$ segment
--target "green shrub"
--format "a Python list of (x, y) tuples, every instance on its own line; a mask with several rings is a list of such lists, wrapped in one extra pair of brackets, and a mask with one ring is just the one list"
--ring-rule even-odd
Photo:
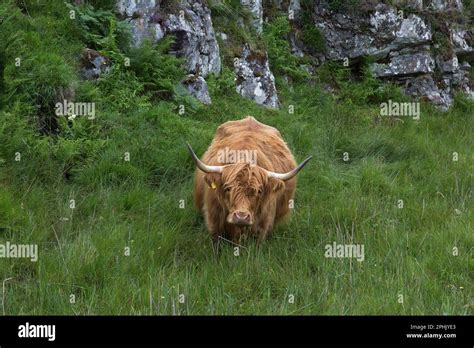
[(264, 32), (264, 38), (268, 53), (270, 66), (275, 75), (286, 75), (295, 80), (301, 80), (310, 76), (307, 73), (299, 67), (300, 62), (298, 57), (292, 54), (287, 38), (291, 28), (288, 18), (285, 15), (277, 18), (265, 25)]
[(144, 91), (144, 86), (131, 71), (127, 71), (122, 67), (114, 64), (108, 74), (98, 79), (97, 84), (101, 96), (99, 100), (103, 109), (121, 112), (128, 112), (139, 107), (146, 107), (149, 103), (148, 98), (143, 95)]
[(18, 32), (21, 26), (24, 25), (23, 17), (19, 9), (14, 5), (13, 0), (11, 0), (0, 3), (0, 37), (2, 38), (0, 41), (0, 109), (5, 102), (4, 97), (6, 87), (4, 73), (6, 67), (13, 58), (7, 55), (7, 50), (12, 43), (17, 39)]
[(211, 10), (212, 17), (225, 17), (231, 20), (237, 20), (240, 18), (250, 18), (250, 13), (244, 9), (241, 4), (240, 0), (208, 0), (209, 9)]
[(314, 4), (312, 0), (303, 0), (301, 3), (301, 13), (298, 19), (299, 24), (301, 28), (301, 32), (300, 37), (306, 49), (313, 53), (324, 53), (326, 50), (326, 46), (325, 39), (320, 30), (316, 26), (312, 17)]
[(221, 96), (222, 95), (231, 95), (236, 93), (235, 75), (232, 69), (227, 66), (223, 66), (219, 76), (210, 75), (207, 79), (208, 84), (211, 95)]
[(459, 92), (454, 95), (454, 103), (453, 108), (456, 110), (460, 111), (465, 114), (469, 114), (473, 115), (474, 113), (474, 100), (467, 97), (464, 93), (460, 92)]
[(112, 11), (116, 10), (117, 2), (116, 0), (88, 0), (89, 3), (95, 8), (103, 10), (108, 10)]
[(112, 53), (117, 52), (119, 48), (123, 50), (129, 46), (130, 42), (130, 29), (129, 24), (125, 21), (118, 21), (112, 11), (108, 10), (97, 9), (90, 5), (77, 6), (70, 4), (66, 4), (70, 11), (75, 11), (75, 22), (79, 30), (81, 39), (88, 48), (92, 48), (98, 50), (104, 50)]
[(356, 104), (362, 106), (373, 104), (379, 105), (381, 102), (385, 102), (389, 99), (395, 99), (399, 101), (404, 101), (409, 99), (401, 90), (399, 87), (388, 82), (384, 82), (376, 78), (370, 69), (370, 60), (364, 60), (354, 67), (345, 67), (339, 62), (327, 62), (318, 68), (318, 76), (321, 82), (334, 86), (337, 90), (336, 98), (344, 102)]
[(184, 78), (184, 71), (182, 67), (182, 60), (172, 55), (168, 54), (169, 49), (174, 39), (172, 36), (168, 36), (154, 45), (149, 39), (144, 41), (141, 46), (135, 49), (131, 49), (129, 54), (130, 60), (130, 69), (144, 86), (144, 92), (152, 100), (157, 100), (170, 99), (173, 95), (176, 84)]

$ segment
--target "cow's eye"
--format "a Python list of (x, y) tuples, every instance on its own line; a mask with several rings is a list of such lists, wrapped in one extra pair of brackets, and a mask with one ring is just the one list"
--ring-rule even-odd
[(230, 187), (226, 187), (225, 190), (226, 192), (230, 192), (231, 190), (231, 188)]
[(260, 188), (260, 190), (259, 188), (257, 192), (259, 196), (260, 195), (263, 193), (263, 189)]

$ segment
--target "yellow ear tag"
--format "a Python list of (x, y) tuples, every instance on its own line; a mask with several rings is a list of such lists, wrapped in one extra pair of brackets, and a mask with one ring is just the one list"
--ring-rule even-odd
[(215, 190), (217, 187), (215, 183), (216, 182), (212, 182), (211, 184), (211, 188)]

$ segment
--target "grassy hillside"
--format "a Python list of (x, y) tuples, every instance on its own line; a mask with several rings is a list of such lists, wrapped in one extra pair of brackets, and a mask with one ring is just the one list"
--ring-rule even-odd
[[(0, 4), (1, 31), (0, 64), (4, 69), (2, 104), (0, 115), (0, 243), (39, 244), (39, 260), (0, 259), (2, 314), (426, 314), (473, 314), (473, 155), (474, 103), (458, 96), (454, 107), (445, 114), (422, 102), (420, 119), (379, 117), (381, 101), (406, 100), (395, 86), (383, 85), (366, 74), (357, 81), (351, 79), (349, 71), (333, 65), (322, 66), (314, 77), (301, 72), (280, 36), (283, 21), (276, 19), (264, 28), (273, 71), (288, 73), (290, 84), (277, 75), (277, 85), (282, 105), (280, 110), (268, 110), (236, 95), (231, 68), (225, 67), (221, 76), (208, 81), (213, 104), (204, 107), (179, 89), (180, 62), (165, 53), (167, 43), (142, 46), (138, 51), (127, 49), (126, 28), (105, 11), (97, 15), (97, 27), (82, 28), (88, 17), (72, 22), (67, 15), (69, 8), (57, 1), (7, 1)], [(311, 153), (314, 158), (299, 175), (293, 219), (276, 230), (273, 237), (259, 247), (250, 239), (236, 253), (233, 245), (223, 244), (220, 255), (215, 255), (201, 215), (193, 208), (192, 195), (194, 166), (183, 143), (189, 140), (198, 154), (203, 154), (219, 124), (248, 115), (279, 129), (299, 162)], [(114, 69), (95, 83), (80, 80), (77, 59), (83, 46), (97, 49), (113, 59)], [(96, 118), (59, 119), (55, 125), (53, 103), (67, 88), (74, 88), (76, 100), (96, 102)], [(325, 258), (325, 245), (335, 242), (365, 244), (365, 260)], [(120, 63), (125, 57), (132, 57), (130, 69)], [(326, 83), (334, 87), (336, 94), (324, 92)], [(14, 66), (16, 57), (21, 57), (21, 67)]]

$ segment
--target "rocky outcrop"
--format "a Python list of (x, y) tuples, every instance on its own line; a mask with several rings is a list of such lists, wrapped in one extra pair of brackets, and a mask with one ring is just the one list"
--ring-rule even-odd
[(380, 3), (370, 15), (352, 15), (340, 13), (334, 13), (324, 8), (319, 11), (315, 25), (321, 30), (326, 40), (327, 46), (326, 58), (330, 59), (359, 58), (363, 56), (368, 56), (376, 58), (384, 58), (391, 52), (407, 47), (429, 43), (432, 38), (431, 28), (418, 16), (411, 14), (406, 18), (401, 18), (395, 9)]
[(210, 98), (205, 77), (209, 74), (219, 75), (221, 68), (221, 64), (218, 44), (212, 23), (210, 12), (204, 0), (184, 0), (177, 3), (157, 0), (118, 0), (117, 10), (130, 21), (132, 28), (132, 45), (137, 46), (146, 38), (158, 41), (166, 35), (174, 35), (176, 39), (171, 51), (177, 56), (183, 58), (187, 73), (203, 77), (191, 80), (187, 79), (185, 85), (191, 94), (204, 103), (210, 103)]
[(237, 92), (244, 97), (253, 100), (257, 103), (263, 105), (273, 108), (278, 108), (279, 103), (275, 83), (274, 75), (270, 70), (267, 53), (257, 52), (253, 52), (247, 44), (243, 48), (241, 57), (235, 59), (234, 64), (236, 79)]
[(143, 40), (149, 38), (157, 41), (164, 37), (164, 33), (160, 24), (151, 20), (156, 12), (159, 11), (159, 2), (152, 0), (117, 0), (117, 9), (119, 13), (127, 18), (131, 25), (132, 33), (132, 39), (131, 44), (135, 47), (139, 46)]
[[(211, 100), (205, 78), (209, 74), (219, 75), (221, 68), (220, 53), (209, 10), (204, 0), (187, 0), (173, 2), (157, 0), (118, 0), (117, 10), (127, 18), (132, 27), (132, 44), (137, 47), (146, 38), (158, 41), (169, 34), (177, 38), (172, 48), (172, 53), (179, 57), (183, 57), (186, 70), (189, 74), (183, 82), (189, 93), (205, 104), (210, 104)], [(236, 91), (244, 97), (251, 99), (260, 104), (270, 107), (278, 107), (278, 99), (275, 86), (274, 77), (270, 70), (266, 53), (263, 54), (252, 52), (249, 46), (242, 46), (241, 56), (235, 65), (236, 83)], [(241, 5), (247, 9), (252, 16), (251, 24), (258, 35), (262, 32), (263, 20), (263, 4), (261, 0), (241, 0)], [(226, 33), (220, 33), (221, 40), (227, 41)]]
[(407, 80), (406, 88), (405, 90), (407, 94), (413, 97), (421, 97), (435, 104), (440, 106), (442, 109), (446, 109), (448, 105), (452, 104), (452, 98), (447, 90), (443, 90), (438, 87), (431, 75), (424, 75)]
[[(338, 4), (328, 0), (314, 0), (310, 3), (297, 0), (239, 0), (240, 5), (249, 14), (238, 20), (243, 30), (250, 30), (257, 36), (263, 32), (264, 15), (273, 5), (288, 15), (296, 29), (287, 37), (292, 53), (297, 56), (311, 55), (314, 66), (328, 60), (343, 60), (355, 64), (368, 56), (372, 62), (370, 67), (376, 77), (398, 83), (405, 88), (407, 94), (429, 100), (445, 109), (451, 105), (455, 91), (461, 90), (474, 97), (469, 76), (470, 62), (474, 61), (474, 29), (465, 27), (465, 22), (452, 20), (464, 14), (462, 0), (391, 0), (389, 4), (375, 0), (360, 0), (356, 7), (337, 9)], [(206, 0), (118, 0), (117, 9), (132, 25), (133, 45), (138, 46), (146, 37), (158, 41), (168, 34), (177, 38), (171, 52), (183, 58), (188, 75), (182, 83), (192, 95), (205, 104), (211, 102), (205, 78), (210, 74), (219, 75), (221, 68), (220, 52), (216, 36), (220, 37), (222, 43), (236, 45), (235, 38), (228, 38), (229, 33), (215, 33)], [(236, 89), (240, 95), (266, 107), (277, 108), (279, 104), (274, 77), (270, 69), (267, 53), (261, 48), (257, 49), (245, 43), (240, 43), (235, 48), (234, 66)], [(305, 27), (313, 25), (320, 33), (325, 44), (325, 50), (306, 47), (301, 41), (301, 28), (297, 28), (304, 17)], [(97, 67), (89, 72), (93, 77), (101, 72)]]
[(425, 7), (431, 10), (437, 11), (440, 12), (444, 12), (453, 10), (456, 11), (462, 11), (463, 7), (462, 1), (460, 0), (427, 0)]
[[(349, 60), (353, 63), (364, 57), (370, 57), (375, 62), (370, 66), (376, 77), (398, 81), (406, 87), (407, 94), (424, 98), (433, 102), (446, 109), (452, 104), (454, 90), (461, 90), (472, 96), (467, 68), (461, 69), (474, 54), (474, 38), (473, 31), (447, 22), (442, 24), (450, 30), (445, 34), (448, 44), (444, 43), (447, 47), (442, 47), (433, 40), (433, 30), (426, 15), (446, 12), (461, 13), (463, 7), (461, 0), (400, 0), (394, 1), (394, 5), (412, 8), (414, 13), (405, 14), (394, 7), (380, 3), (365, 11), (341, 12), (332, 12), (324, 0), (315, 0), (314, 23), (324, 36), (326, 44), (326, 51), (320, 60)], [(444, 50), (444, 54), (440, 55), (439, 50)], [(443, 17), (437, 16), (438, 21)]]
[(163, 31), (167, 34), (173, 34), (176, 38), (176, 43), (174, 47), (174, 51), (177, 56), (185, 58), (185, 63), (187, 71), (191, 73), (198, 73), (205, 78), (210, 73), (218, 75), (221, 69), (221, 64), (218, 45), (212, 23), (209, 9), (202, 2), (190, 0), (178, 14), (168, 14), (162, 22)]
[[(239, 94), (245, 98), (252, 100), (259, 104), (272, 108), (278, 108), (279, 104), (274, 75), (270, 69), (267, 53), (260, 50), (253, 50), (248, 44), (244, 44), (241, 48), (241, 53), (240, 58), (235, 58), (234, 63), (234, 69), (236, 76), (236, 89)], [(261, 34), (263, 29), (263, 0), (240, 0), (241, 5), (250, 12), (251, 16), (250, 25), (257, 34)], [(245, 25), (242, 21), (243, 30), (245, 30)]]

